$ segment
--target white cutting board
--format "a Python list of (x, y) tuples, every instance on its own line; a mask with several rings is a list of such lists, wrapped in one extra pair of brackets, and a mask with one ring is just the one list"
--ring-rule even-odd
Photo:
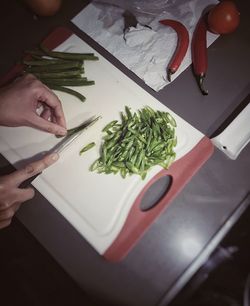
[[(119, 115), (127, 104), (133, 112), (147, 105), (155, 109), (169, 112), (175, 119), (177, 123), (177, 134), (178, 144), (176, 148), (177, 160), (181, 159), (196, 146), (203, 139), (204, 135), (145, 91), (77, 36), (73, 34), (55, 49), (72, 52), (93, 52), (99, 57), (99, 61), (85, 61), (85, 68), (88, 79), (96, 81), (94, 86), (77, 88), (86, 98), (86, 102), (82, 103), (76, 98), (64, 93), (56, 92), (62, 102), (68, 128), (75, 126), (93, 115), (100, 115), (101, 119), (80, 136), (69, 149), (63, 152), (59, 161), (41, 174), (33, 183), (35, 187), (85, 238), (100, 254), (104, 254), (116, 239), (123, 227), (133, 204), (145, 185), (160, 171), (160, 167), (153, 168), (148, 174), (145, 180), (136, 175), (124, 179), (119, 175), (113, 175), (99, 174), (89, 171), (89, 167), (99, 156), (103, 127), (112, 120), (120, 119)], [(0, 127), (1, 153), (7, 160), (18, 168), (29, 160), (52, 148), (58, 141), (55, 136), (27, 127), (12, 128), (8, 127)], [(79, 150), (85, 145), (93, 141), (98, 145), (79, 157)], [(52, 34), (49, 39), (53, 38), (56, 34)]]

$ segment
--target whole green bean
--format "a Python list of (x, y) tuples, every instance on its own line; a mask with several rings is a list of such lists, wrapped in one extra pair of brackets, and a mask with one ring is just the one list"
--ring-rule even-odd
[(75, 53), (71, 52), (55, 51), (51, 51), (44, 46), (42, 45), (40, 45), (40, 47), (42, 51), (45, 54), (53, 58), (67, 59), (70, 60), (98, 60), (99, 58), (92, 53)]
[(86, 78), (86, 77), (82, 75), (84, 72), (84, 60), (98, 60), (98, 57), (93, 54), (95, 53), (78, 53), (58, 51), (52, 51), (45, 47), (41, 45), (39, 50), (37, 49), (24, 52), (29, 55), (29, 59), (27, 56), (22, 62), (24, 66), (23, 71), (25, 73), (32, 73), (45, 84), (53, 90), (62, 91), (75, 96), (82, 101), (85, 101), (86, 98), (80, 93), (72, 89), (64, 86), (85, 86), (94, 85), (95, 82)]
[(35, 72), (33, 73), (37, 78), (42, 79), (55, 79), (66, 78), (70, 78), (79, 79), (79, 78), (87, 80), (87, 78), (86, 77), (82, 77), (82, 71), (79, 69), (75, 69), (77, 70), (69, 70), (57, 72)]
[(64, 78), (56, 79), (52, 79), (40, 78), (41, 81), (47, 84), (53, 85), (66, 86), (87, 86), (94, 85), (95, 83), (95, 82), (91, 80), (87, 80), (83, 78), (77, 78), (73, 79), (67, 78), (69, 79)]
[(53, 72), (64, 71), (70, 69), (80, 69), (82, 66), (82, 64), (78, 62), (69, 62), (65, 63), (56, 63), (48, 65), (38, 66), (27, 66), (25, 69), (26, 72), (34, 73), (43, 72)]
[[(27, 66), (45, 66), (55, 64), (60, 64), (64, 65), (65, 64), (69, 64), (69, 62), (68, 60), (56, 59), (52, 59), (40, 57), (37, 57), (37, 59), (31, 60), (23, 60), (23, 64)], [(79, 65), (81, 66), (83, 65), (83, 61), (70, 61), (71, 64)]]
[(59, 91), (67, 93), (72, 95), (76, 97), (81, 101), (84, 102), (86, 99), (87, 98), (80, 93), (70, 88), (65, 87), (58, 85), (53, 85), (49, 83), (45, 83), (50, 89)]

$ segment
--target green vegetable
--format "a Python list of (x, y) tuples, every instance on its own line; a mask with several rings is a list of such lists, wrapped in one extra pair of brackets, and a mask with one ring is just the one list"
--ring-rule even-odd
[(34, 73), (43, 72), (53, 72), (64, 71), (70, 69), (80, 69), (82, 66), (82, 64), (78, 62), (72, 62), (70, 61), (66, 63), (55, 63), (46, 65), (34, 66), (27, 66), (25, 69), (26, 72)]
[(85, 96), (84, 96), (80, 93), (70, 88), (65, 87), (58, 85), (54, 85), (47, 83), (48, 87), (49, 87), (53, 90), (62, 91), (60, 92), (65, 92), (72, 95), (76, 97), (81, 101), (84, 102), (86, 100)]
[[(27, 66), (45, 66), (55, 64), (64, 64), (69, 63), (69, 60), (55, 59), (49, 58), (45, 58), (41, 56), (37, 56), (33, 55), (34, 59), (35, 60), (23, 60), (23, 64)], [(83, 65), (83, 61), (70, 61), (72, 65), (72, 63), (76, 65), (78, 64), (81, 66)]]
[(86, 145), (80, 150), (79, 154), (81, 155), (85, 152), (89, 150), (95, 146), (95, 142), (92, 142)]
[(51, 79), (41, 78), (40, 80), (44, 83), (48, 85), (48, 86), (52, 85), (67, 86), (85, 86), (94, 85), (95, 83), (95, 82), (91, 80), (87, 80), (84, 78), (69, 78)]
[(51, 51), (44, 46), (42, 45), (40, 45), (40, 47), (43, 53), (53, 58), (57, 58), (71, 60), (98, 60), (98, 57), (96, 56), (92, 53), (75, 53), (67, 52), (55, 51)]
[[(99, 116), (93, 119), (91, 119), (91, 121), (84, 122), (78, 126), (67, 130), (67, 135), (75, 134), (76, 133), (82, 130), (91, 126), (98, 121), (101, 117)], [(61, 136), (56, 136), (59, 137)]]
[(135, 174), (140, 175), (143, 180), (146, 176), (152, 166), (159, 165), (167, 170), (174, 160), (176, 155), (173, 148), (177, 145), (177, 138), (175, 134), (176, 122), (172, 116), (166, 112), (156, 111), (149, 107), (145, 107), (134, 114), (126, 105), (125, 111), (121, 113), (121, 122), (114, 120), (105, 126), (103, 130), (104, 134), (100, 157), (91, 165), (90, 170), (108, 174), (113, 173), (115, 174), (119, 172), (124, 179), (128, 175)]
[(86, 79), (84, 80), (88, 79), (81, 76), (82, 72), (81, 69), (78, 69), (74, 70), (68, 70), (57, 72), (33, 72), (33, 73), (37, 78), (42, 79), (54, 79), (67, 78), (82, 79)]
[(56, 51), (51, 51), (44, 46), (40, 46), (40, 50), (33, 50), (25, 52), (31, 56), (30, 60), (23, 59), (24, 68), (24, 72), (33, 74), (51, 89), (60, 91), (65, 92), (71, 94), (75, 96), (82, 101), (85, 101), (86, 99), (82, 94), (70, 88), (64, 86), (87, 86), (96, 84), (93, 80), (89, 80), (83, 76), (84, 70), (84, 60), (99, 60), (93, 53), (75, 53)]

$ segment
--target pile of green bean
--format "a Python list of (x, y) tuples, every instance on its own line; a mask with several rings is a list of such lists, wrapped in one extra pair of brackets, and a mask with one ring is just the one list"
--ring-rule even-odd
[(96, 84), (93, 80), (89, 80), (83, 76), (84, 72), (84, 61), (89, 60), (94, 61), (99, 59), (92, 53), (75, 53), (55, 51), (51, 51), (44, 46), (40, 46), (40, 48), (36, 50), (27, 51), (26, 53), (30, 55), (31, 59), (27, 60), (23, 60), (24, 68), (24, 73), (31, 73), (34, 75), (50, 88), (53, 90), (57, 90), (71, 94), (75, 96), (83, 102), (86, 98), (82, 94), (77, 91), (72, 89), (64, 86), (87, 86)]
[(118, 173), (124, 178), (128, 175), (135, 174), (140, 175), (143, 180), (146, 177), (147, 173), (152, 166), (159, 165), (168, 170), (171, 163), (175, 160), (175, 155), (174, 148), (177, 143), (177, 138), (175, 134), (176, 123), (174, 119), (168, 112), (156, 111), (147, 106), (136, 112), (132, 113), (126, 105), (125, 112), (121, 112), (121, 123), (116, 120), (110, 122), (103, 130), (104, 134), (100, 157), (91, 165), (90, 170), (105, 174)]

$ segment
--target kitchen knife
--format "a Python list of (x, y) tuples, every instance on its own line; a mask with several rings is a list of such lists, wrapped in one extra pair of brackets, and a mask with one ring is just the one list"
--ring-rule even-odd
[(54, 147), (52, 149), (50, 152), (52, 153), (54, 152), (59, 154), (72, 144), (82, 133), (85, 130), (96, 122), (100, 117), (91, 117), (78, 126), (72, 129), (68, 130), (68, 132), (66, 136)]
[[(231, 159), (236, 160), (240, 153), (250, 141), (250, 95), (248, 95), (239, 106), (223, 124), (212, 137), (211, 139), (214, 145)], [(237, 116), (234, 115), (237, 113)]]
[[(72, 129), (68, 131), (67, 135), (58, 143), (50, 150), (45, 153), (56, 153), (60, 154), (74, 142), (82, 133), (85, 130), (96, 122), (100, 117), (91, 117), (85, 121), (77, 127)], [(38, 176), (43, 172), (40, 172), (21, 183), (19, 187), (21, 188), (25, 188), (31, 184), (36, 178)]]

